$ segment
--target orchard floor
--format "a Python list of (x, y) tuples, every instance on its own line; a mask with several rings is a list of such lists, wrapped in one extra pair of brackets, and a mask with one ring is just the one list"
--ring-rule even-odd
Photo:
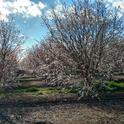
[(121, 82), (120, 84), (113, 84), (121, 91), (115, 92), (114, 92), (110, 95), (104, 97), (101, 101), (93, 100), (88, 101), (86, 100), (78, 100), (77, 91), (78, 93), (79, 89), (54, 88), (48, 87), (44, 88), (31, 86), (30, 87), (8, 90), (9, 89), (6, 90), (0, 89), (0, 124), (124, 124), (124, 93), (123, 86), (124, 86)]
[[(104, 105), (96, 103), (75, 103), (71, 103), (48, 105), (43, 105), (36, 107), (12, 107), (0, 108), (1, 122), (0, 124), (124, 124), (124, 102), (123, 100), (116, 104), (108, 104)], [(120, 109), (119, 107), (120, 105)]]

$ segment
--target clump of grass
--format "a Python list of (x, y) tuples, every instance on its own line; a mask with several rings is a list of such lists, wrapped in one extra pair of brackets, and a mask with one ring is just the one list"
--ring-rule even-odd
[(120, 83), (112, 81), (102, 81), (102, 82), (97, 80), (95, 84), (96, 89), (101, 92), (105, 92), (103, 93), (107, 92), (111, 92), (120, 91), (124, 91), (124, 82)]
[(73, 88), (69, 90), (69, 93), (73, 93), (76, 94), (81, 90), (78, 88)]
[(43, 95), (42, 91), (37, 91), (39, 92), (35, 92), (34, 94), (31, 95), (40, 96), (38, 95)]
[(110, 87), (109, 88), (113, 89), (113, 91), (124, 91), (124, 83), (117, 83), (112, 81), (110, 82), (106, 82), (106, 86)]
[(26, 88), (25, 92), (38, 92), (40, 90), (36, 87), (31, 87), (27, 89)]

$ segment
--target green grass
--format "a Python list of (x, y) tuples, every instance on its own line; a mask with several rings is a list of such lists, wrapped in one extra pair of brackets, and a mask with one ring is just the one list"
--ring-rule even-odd
[(120, 82), (120, 83), (112, 81), (103, 81), (101, 84), (100, 81), (99, 82), (97, 79), (96, 84), (97, 89), (98, 89), (105, 92), (117, 92), (124, 91), (124, 82)]
[(45, 88), (37, 87), (31, 86), (33, 87), (24, 88), (20, 88), (14, 89), (10, 91), (6, 91), (2, 89), (0, 89), (0, 94), (1, 98), (3, 96), (9, 96), (18, 95), (22, 95), (24, 94), (27, 95), (25, 94), (30, 95), (36, 96), (45, 95), (50, 95), (65, 94), (73, 94), (78, 93), (79, 89), (75, 88), (77, 89), (71, 88), (59, 88), (49, 87)]
[(123, 83), (119, 83), (111, 81), (109, 82), (105, 82), (105, 91), (106, 91), (110, 92), (114, 94), (116, 91), (116, 93), (119, 92), (123, 92), (124, 94), (124, 83), (122, 82)]
[[(77, 94), (80, 90), (80, 88), (62, 88), (52, 87), (48, 87), (44, 88), (35, 86), (30, 86), (26, 88), (20, 88), (14, 89), (10, 91), (11, 90), (7, 91), (9, 90), (0, 89), (0, 97), (8, 96), (19, 95), (30, 95), (34, 96), (49, 95), (65, 94)], [(108, 92), (112, 93), (117, 92), (124, 92), (124, 85), (123, 81), (122, 83), (119, 83), (111, 81), (104, 81), (103, 83), (99, 83), (101, 82), (97, 80), (96, 83), (96, 89), (100, 91), (101, 93), (103, 90), (103, 93), (107, 93)]]

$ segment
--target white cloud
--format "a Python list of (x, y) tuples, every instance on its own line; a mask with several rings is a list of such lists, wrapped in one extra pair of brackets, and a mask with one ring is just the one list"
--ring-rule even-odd
[[(117, 13), (120, 18), (124, 13), (124, 0), (109, 0), (106, 2), (110, 3), (107, 5), (110, 5), (111, 4), (114, 9), (115, 7), (119, 9), (118, 13)], [(59, 16), (57, 17), (64, 18), (65, 17), (63, 13), (63, 9), (62, 4), (58, 1), (60, 0), (58, 0), (56, 6), (54, 8), (55, 13)], [(54, 16), (53, 13), (51, 9), (49, 9), (46, 13), (47, 18), (51, 20), (55, 17)], [(75, 11), (73, 6), (69, 6), (67, 11), (71, 13), (74, 13)]]
[(42, 10), (47, 6), (41, 2), (37, 3), (34, 2), (30, 0), (10, 0), (12, 1), (8, 0), (10, 1), (6, 0), (0, 0), (0, 20), (6, 20), (9, 15), (12, 14), (19, 14), (23, 16), (23, 17), (27, 17), (34, 16), (32, 17), (41, 16), (42, 14)]
[(118, 13), (117, 13), (119, 17), (122, 17), (124, 14), (124, 0), (108, 0), (108, 2), (110, 2), (112, 6), (112, 7), (116, 8), (115, 7), (119, 9)]
[(124, 12), (124, 0), (116, 0), (112, 2), (113, 7), (118, 7), (122, 9)]
[(118, 12), (119, 17), (121, 17), (123, 15), (124, 11), (124, 0), (108, 0), (112, 5), (112, 6), (117, 8), (121, 11)]
[[(64, 15), (62, 13), (63, 9), (61, 4), (59, 5), (60, 4), (56, 5), (56, 7), (54, 9), (55, 13), (60, 17), (62, 18)], [(49, 9), (46, 13), (47, 18), (49, 19), (53, 19), (54, 18), (53, 11), (52, 9)]]
[[(59, 4), (55, 6), (54, 10), (55, 14), (58, 14), (56, 15), (60, 18), (65, 18), (65, 14), (63, 13), (64, 11), (63, 5), (61, 4)], [(51, 9), (49, 9), (46, 13), (48, 19), (53, 19), (54, 17), (53, 10)], [(75, 12), (74, 7), (73, 6), (69, 6), (66, 11), (67, 11), (71, 14)]]

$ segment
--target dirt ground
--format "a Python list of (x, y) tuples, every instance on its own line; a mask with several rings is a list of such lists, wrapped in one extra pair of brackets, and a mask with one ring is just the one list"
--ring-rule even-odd
[[(17, 108), (9, 108), (3, 109), (4, 113), (5, 111), (12, 114), (8, 116), (14, 120), (12, 121), (16, 124), (124, 124), (124, 113), (123, 109), (117, 110), (114, 109), (110, 107), (100, 106), (90, 105), (84, 104), (77, 103), (73, 104), (69, 104), (46, 106), (35, 107)], [(4, 124), (2, 121), (1, 124)], [(17, 115), (17, 116), (15, 115), (16, 113)]]

